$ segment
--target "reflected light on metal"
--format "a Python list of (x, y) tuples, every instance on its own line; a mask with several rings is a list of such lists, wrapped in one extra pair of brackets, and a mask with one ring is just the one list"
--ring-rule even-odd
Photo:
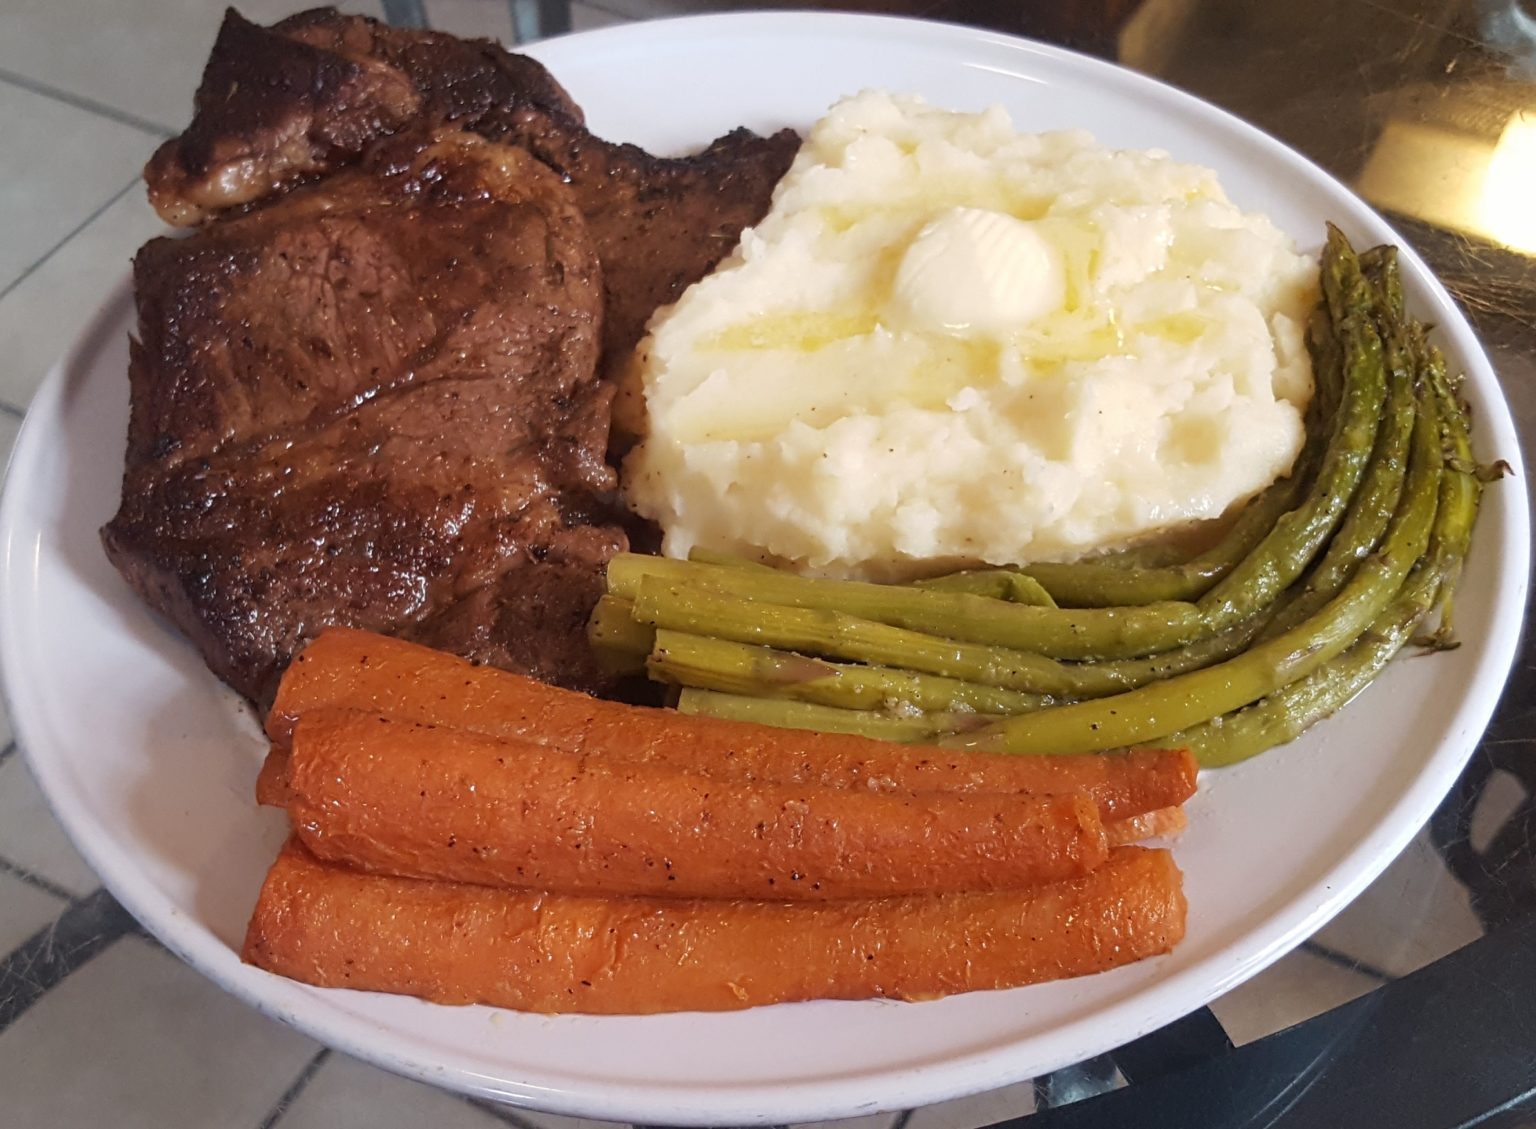
[(1394, 120), (1387, 123), (1358, 180), (1356, 189), (1372, 204), (1444, 227), (1473, 233), (1480, 229), (1477, 205), (1486, 176), (1490, 147), (1484, 139), (1427, 124)]
[(1507, 119), (1497, 142), (1436, 124), (1388, 120), (1357, 181), (1357, 191), (1373, 204), (1441, 227), (1479, 236), (1523, 253), (1536, 253), (1536, 109), (1519, 111)]
[(1491, 155), (1484, 177), (1478, 208), (1479, 225), (1490, 236), (1515, 250), (1536, 253), (1536, 111), (1518, 113), (1509, 119)]

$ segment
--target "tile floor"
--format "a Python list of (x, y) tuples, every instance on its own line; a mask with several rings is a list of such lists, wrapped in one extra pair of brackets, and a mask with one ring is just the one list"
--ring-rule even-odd
[[(227, 1126), (231, 1129), (394, 1129), (428, 1125), (454, 1129), (508, 1124), (549, 1129), (586, 1129), (596, 1123), (484, 1107), (383, 1073), (318, 1045), (227, 997), (139, 932), (106, 893), (54, 823), (0, 711), (0, 1094), (0, 1129), (88, 1126)], [(94, 0), (8, 0), (0, 6), (0, 154), (27, 154), (0, 164), (0, 466), (8, 454), (30, 397), (73, 335), (123, 276), (134, 248), (160, 228), (137, 185), (137, 171), (153, 146), (184, 123), (201, 60), (221, 15), (221, 2), (157, 0), (107, 6)], [(1212, 1006), (1231, 1038), (1240, 1043), (1310, 1017), (1462, 945), (1479, 931), (1465, 898), (1422, 836), (1373, 888), (1308, 946)], [(848, 1129), (966, 1129), (1033, 1110), (1036, 1089), (1027, 1084), (915, 1111), (845, 1122)], [(499, 0), (427, 0), (431, 23), (456, 33), (511, 38), (509, 7)], [(709, 6), (696, 0), (604, 0), (572, 4), (576, 30)], [(291, 0), (242, 0), (245, 13), (265, 22), (304, 4)], [(378, 15), (380, 0), (359, 0), (343, 7)]]

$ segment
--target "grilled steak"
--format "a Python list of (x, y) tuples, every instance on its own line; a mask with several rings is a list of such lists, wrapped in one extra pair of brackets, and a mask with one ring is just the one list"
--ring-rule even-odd
[(743, 228), (760, 220), (800, 141), (789, 129), (767, 138), (737, 129), (692, 157), (667, 160), (590, 134), (570, 97), (538, 62), (485, 41), (467, 42), (440, 33), (393, 28), (366, 18), (318, 8), (262, 29), (228, 12), (198, 91), (194, 121), (184, 134), (161, 147), (145, 170), (153, 203), (168, 222), (187, 224), (354, 162), (370, 140), (412, 125), (433, 127), (445, 123), (526, 148), (568, 180), (586, 217), (606, 279), (603, 370), (611, 376), (624, 365), (652, 313), (710, 270), (735, 244)]
[(260, 703), (300, 645), (330, 623), (376, 629), (577, 688), (604, 686), (583, 634), (607, 559), (627, 541), (608, 503), (617, 482), (605, 460), (613, 382), (652, 313), (708, 270), (763, 213), (799, 142), (790, 131), (765, 139), (740, 129), (690, 159), (662, 159), (591, 135), (576, 104), (539, 63), (492, 44), (397, 28), (320, 8), (263, 29), (229, 11), (205, 71), (188, 131), (160, 148), (144, 171), (155, 206), (169, 222), (198, 227), (188, 239), (151, 241), (134, 261), (140, 327), (131, 362), (132, 409), (122, 508), (102, 532), (109, 556), (137, 590), (195, 641), (216, 674)]
[(471, 42), (436, 33), (398, 30), (360, 18), (341, 17), (329, 8), (298, 14), (271, 30), (255, 25), (230, 8), (226, 13), (195, 97), (195, 116), (187, 131), (159, 147), (144, 171), (152, 202), (167, 222), (183, 226), (199, 223), (222, 210), (246, 204), (357, 160), (367, 144), (417, 121), (471, 125), (492, 106), (537, 105), (581, 123), (581, 111), (542, 65), (488, 42)]
[(102, 533), (109, 556), (140, 594), (190, 636), (217, 675), (258, 702), (268, 701), (282, 667), (307, 638), (334, 622), (384, 631), (567, 685), (593, 687), (602, 681), (585, 645), (583, 624), (601, 585), (602, 565), (626, 540), (602, 506), (615, 478), (604, 460), (611, 389), (596, 378), (602, 297), (600, 265), (570, 187), (526, 151), (453, 130), (401, 134), (373, 148), (360, 163), (178, 239), (152, 240), (134, 260), (140, 331), (131, 359), (132, 409), (122, 507)]

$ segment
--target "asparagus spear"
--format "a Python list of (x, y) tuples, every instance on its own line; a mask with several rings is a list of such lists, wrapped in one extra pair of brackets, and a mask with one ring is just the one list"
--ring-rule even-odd
[(1111, 607), (1162, 601), (1196, 601), (1261, 543), (1278, 519), (1295, 505), (1310, 472), (1308, 452), (1305, 448), (1292, 475), (1278, 481), (1246, 505), (1218, 544), (1185, 562), (1153, 567), (1137, 567), (1108, 559), (1063, 563), (1043, 562), (1023, 567), (1021, 574), (1036, 580), (1056, 603), (1070, 607)]
[(695, 547), (689, 551), (688, 559), (697, 563), (752, 569), (760, 571), (775, 571), (772, 566), (746, 558), (702, 548)]
[[(1448, 464), (1440, 480), (1438, 508), (1429, 550), (1394, 601), (1344, 654), (1324, 665), (1321, 669), (1244, 709), (1196, 725), (1170, 737), (1169, 742), (1189, 746), (1204, 765), (1213, 767), (1235, 763), (1295, 738), (1309, 726), (1338, 710), (1374, 679), (1407, 641), (1419, 624), (1434, 613), (1448, 584), (1452, 584), (1467, 552), (1480, 501), (1481, 484), (1476, 473)], [(1466, 422), (1446, 384), (1435, 387), (1441, 419), (1447, 419), (1457, 447), (1470, 451)]]
[[(1091, 667), (1103, 676), (1099, 681), (1111, 680), (1123, 689), (1132, 689), (1166, 678), (1207, 667), (1241, 653), (1257, 638), (1271, 620), (1275, 609), (1268, 609), (1247, 620), (1209, 636), (1175, 649), (1138, 659), (1111, 660), (1077, 666)], [(1075, 696), (1079, 698), (1104, 696), (1100, 693), (1079, 692)]]
[(1423, 404), (1416, 423), (1410, 465), (1402, 501), (1380, 550), (1362, 562), (1347, 586), (1312, 619), (1221, 664), (1100, 700), (1051, 708), (1000, 722), (975, 733), (957, 736), (948, 742), (963, 747), (1021, 753), (1079, 753), (1110, 749), (1164, 737), (1256, 701), (1307, 676), (1347, 649), (1396, 597), (1414, 563), (1425, 553), (1435, 519), (1443, 460), (1439, 447), (1437, 414), (1432, 404)]
[[(660, 625), (655, 637), (690, 638), (686, 653), (661, 657), (653, 650), (647, 666), (658, 680), (724, 691), (802, 697), (830, 704), (869, 707), (860, 702), (842, 700), (852, 682), (814, 684), (787, 694), (778, 683), (784, 674), (806, 675), (809, 666), (791, 665), (776, 674), (740, 666), (740, 654), (723, 648), (765, 643), (806, 662), (823, 662), (805, 655), (831, 655), (877, 666), (826, 667), (847, 670), (861, 684), (876, 669), (880, 685), (894, 686), (884, 675), (919, 678), (928, 709), (947, 708), (938, 703), (948, 686), (965, 686), (969, 706), (985, 713), (1015, 714), (1057, 702), (1107, 696), (1219, 662), (1245, 650), (1268, 621), (1263, 616), (1185, 647), (1146, 658), (1095, 663), (1061, 663), (1028, 654), (962, 644), (829, 613), (756, 604), (730, 597), (663, 586), (647, 579), (633, 611), (645, 621), (645, 629)], [(705, 646), (705, 642), (723, 644), (721, 650)]]
[(967, 593), (1020, 603), (1052, 608), (1058, 605), (1045, 587), (1024, 572), (1004, 568), (996, 569), (968, 570), (914, 582), (915, 587), (938, 591)]
[(850, 710), (796, 701), (750, 697), (689, 688), (682, 691), (677, 708), (684, 713), (790, 728), (857, 735), (898, 742), (930, 742), (941, 736), (984, 724), (988, 720), (984, 714), (936, 714), (907, 717), (885, 715), (869, 711)]
[(1372, 258), (1378, 278), (1373, 284), (1379, 331), (1384, 344), (1388, 389), (1385, 416), (1359, 493), (1320, 562), (1307, 574), (1304, 591), (1282, 609), (1264, 633), (1269, 638), (1301, 623), (1322, 608), (1346, 582), (1361, 557), (1372, 550), (1383, 535), (1402, 492), (1406, 460), (1415, 418), (1415, 382), (1421, 375), (1414, 351), (1400, 329), (1402, 293), (1396, 279), (1395, 257), (1378, 254)]
[(641, 673), (645, 668), (645, 657), (654, 644), (654, 630), (635, 619), (631, 602), (606, 595), (599, 599), (589, 619), (587, 630), (588, 640), (601, 665), (614, 674)]
[(1299, 503), (1313, 478), (1327, 442), (1341, 392), (1342, 355), (1325, 307), (1321, 303), (1308, 324), (1308, 346), (1313, 358), (1314, 393), (1307, 410), (1305, 443), (1290, 473), (1245, 505), (1230, 528), (1214, 545), (1192, 556), (1164, 544), (1142, 546), (1071, 564), (1034, 564), (1020, 570), (1038, 579), (1057, 602), (1074, 607), (1110, 606), (1144, 600), (1197, 600), (1259, 546), (1281, 516)]
[(1012, 603), (983, 596), (853, 581), (819, 580), (629, 554), (617, 555), (608, 566), (609, 593), (636, 599), (643, 580), (652, 578), (696, 592), (704, 590), (782, 607), (833, 612), (966, 643), (992, 645), (1059, 659), (1140, 657), (1178, 646), (1204, 634), (1199, 610), (1187, 603), (1161, 603), (1141, 607), (1068, 610)]
[(840, 664), (779, 650), (659, 629), (655, 634), (655, 645), (646, 664), (653, 679), (684, 686), (743, 695), (792, 699), (840, 708), (876, 710), (897, 705), (925, 712), (1023, 713), (1052, 703), (1050, 698), (940, 676), (886, 667)]
[[(1414, 323), (1409, 327), (1410, 341), (1424, 359), (1424, 369), (1444, 406), (1443, 415), (1446, 421), (1443, 438), (1449, 467), (1454, 471), (1458, 489), (1469, 496), (1472, 515), (1467, 524), (1474, 520), (1484, 484), (1501, 476), (1508, 468), (1500, 461), (1486, 467), (1476, 461), (1470, 438), (1470, 423), (1467, 410), (1459, 400), (1454, 382), (1448, 376), (1443, 355), (1425, 339), (1423, 324)], [(1453, 636), (1452, 616), (1455, 590), (1460, 580), (1465, 554), (1461, 553), (1450, 561), (1436, 597), (1434, 612), (1438, 625), (1432, 641), (1438, 646), (1448, 646)]]
[(1322, 261), (1323, 291), (1343, 346), (1346, 377), (1336, 430), (1308, 495), (1296, 509), (1280, 517), (1261, 545), (1201, 599), (1199, 605), (1208, 625), (1218, 628), (1246, 619), (1273, 601), (1299, 577), (1335, 531), (1349, 507), (1370, 462), (1387, 391), (1382, 342), (1370, 314), (1375, 299), (1352, 250), (1340, 232), (1331, 225)]
[(867, 620), (826, 608), (800, 608), (773, 604), (692, 583), (674, 583), (659, 575), (648, 575), (635, 584), (634, 616), (642, 623), (659, 628), (847, 660), (923, 672), (1001, 688), (1065, 698), (1105, 695), (1128, 687), (1124, 674), (1092, 664), (1066, 663), (1029, 652), (956, 641)]

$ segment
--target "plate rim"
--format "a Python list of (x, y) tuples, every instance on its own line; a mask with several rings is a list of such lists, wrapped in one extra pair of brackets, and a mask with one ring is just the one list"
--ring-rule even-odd
[[(1244, 948), (1246, 933), (1205, 959), (1089, 1015), (1064, 1021), (1049, 1036), (1058, 1046), (1033, 1073), (1077, 1062), (1096, 1041), (1084, 1036), (1103, 1011), (1137, 1011), (1138, 1021), (1117, 1030), (1132, 1039), (1202, 1005), (1285, 954), (1352, 900), (1401, 852), (1459, 774), (1492, 716), (1516, 656), (1528, 594), (1530, 538), (1525, 480), (1514, 422), (1495, 371), (1473, 330), (1436, 275), (1391, 225), (1316, 163), (1231, 113), (1147, 75), (1046, 43), (963, 25), (881, 15), (788, 11), (715, 13), (610, 26), (519, 48), (550, 66), (603, 40), (641, 50), (648, 39), (730, 28), (736, 35), (751, 29), (882, 33), (1004, 45), (1130, 89), (1154, 90), (1179, 116), (1196, 118), (1306, 170), (1353, 206), (1349, 221), (1401, 246), (1403, 258), (1441, 316), (1438, 331), (1453, 341), (1481, 391), (1498, 409), (1479, 420), (1485, 431), (1507, 432), (1516, 481), (1507, 492), (1503, 569), (1516, 565), (1508, 599), (1520, 599), (1521, 616), (1508, 616), (1490, 636), (1473, 672), (1474, 690), (1459, 702), (1446, 727), (1455, 736), (1439, 745), (1381, 819), (1313, 884), (1265, 917), (1265, 926), (1287, 922), (1267, 943), (1213, 981), (1205, 968)], [(800, 1083), (792, 1093), (772, 1083), (723, 1084), (702, 1092), (695, 1086), (618, 1082), (594, 1091), (551, 1090), (534, 1082), (491, 1078), (460, 1065), (450, 1068), (412, 1058), (410, 1040), (343, 1007), (313, 1008), (316, 990), (251, 970), (208, 928), (176, 909), (112, 842), (68, 786), (63, 761), (36, 753), (34, 721), (22, 690), (32, 685), (15, 629), (25, 553), (17, 538), (23, 478), (8, 473), (0, 511), (0, 678), (20, 748), (58, 820), (115, 897), (177, 956), (258, 1010), (346, 1052), (400, 1074), (469, 1094), (569, 1115), (683, 1125), (784, 1123), (852, 1116), (925, 1105), (1020, 1080), (1007, 1061), (1032, 1035), (1007, 1039), (921, 1067), (899, 1066)], [(48, 422), (61, 422), (66, 378), (92, 351), (131, 296), (131, 278), (117, 283), (35, 394), (15, 443), (9, 470), (24, 469)], [(1185, 983), (1202, 985), (1191, 995)]]

